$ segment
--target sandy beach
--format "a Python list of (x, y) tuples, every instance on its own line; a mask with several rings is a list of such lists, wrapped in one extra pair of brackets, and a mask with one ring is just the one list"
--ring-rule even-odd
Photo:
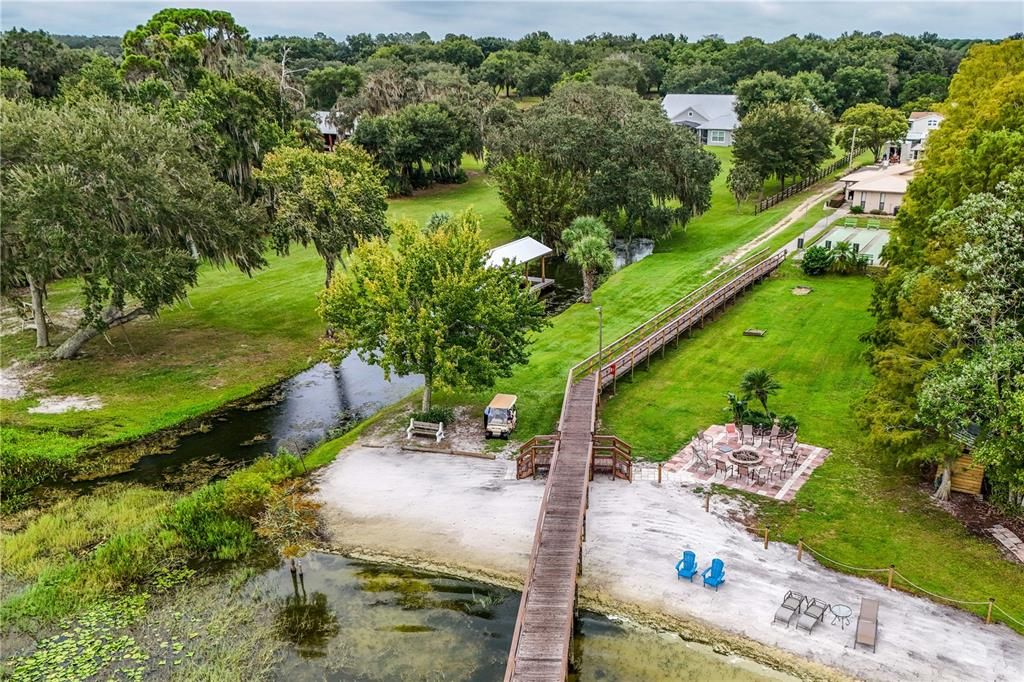
[[(733, 498), (717, 496), (706, 514), (702, 497), (691, 484), (594, 480), (591, 491), (581, 595), (588, 603), (622, 607), (650, 616), (654, 622), (678, 623), (688, 636), (705, 641), (723, 638), (729, 649), (774, 664), (807, 679), (849, 676), (860, 679), (984, 680), (1016, 682), (1024, 669), (1024, 638), (1002, 625), (989, 625), (970, 614), (823, 567), (806, 554), (798, 563), (794, 546), (772, 542), (767, 549), (735, 520), (744, 512)], [(511, 462), (400, 450), (397, 446), (373, 447), (357, 444), (343, 451), (318, 479), (333, 548), (340, 551), (396, 557), (435, 568), (521, 585), (528, 560), (544, 481), (515, 481)], [(853, 626), (833, 625), (831, 614), (809, 634), (771, 622), (787, 589), (853, 608), (853, 623), (862, 596), (880, 600), (878, 651), (853, 648)], [(702, 569), (716, 556), (726, 561), (727, 581), (718, 592), (676, 578), (673, 566), (683, 549), (695, 550)], [(801, 669), (794, 657), (812, 662)]]

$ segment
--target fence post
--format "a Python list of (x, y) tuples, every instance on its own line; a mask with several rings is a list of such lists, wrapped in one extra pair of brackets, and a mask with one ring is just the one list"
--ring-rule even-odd
[(769, 529), (766, 525), (764, 532), (764, 549), (766, 550), (768, 549), (769, 535)]
[(803, 546), (802, 539), (801, 537), (798, 541), (798, 551), (797, 558), (798, 562), (802, 561)]
[(989, 597), (988, 602), (988, 606), (986, 620), (986, 624), (990, 624), (992, 621), (992, 611), (995, 599), (993, 597)]
[(887, 584), (888, 589), (892, 589), (895, 566), (894, 564), (890, 564), (888, 571), (888, 586)]
[(704, 504), (704, 508), (706, 513), (709, 513), (709, 506), (711, 494), (710, 492), (706, 492), (705, 495)]
[(662, 484), (662, 470), (663, 464), (659, 462), (658, 467), (658, 471), (657, 480), (658, 484)]

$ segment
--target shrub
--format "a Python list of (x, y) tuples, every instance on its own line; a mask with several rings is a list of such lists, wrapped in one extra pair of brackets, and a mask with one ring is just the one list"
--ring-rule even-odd
[(854, 205), (850, 207), (850, 212), (854, 214), (863, 214), (864, 212), (864, 207), (863, 207), (859, 205)]
[(829, 270), (833, 263), (834, 258), (831, 252), (823, 247), (819, 246), (812, 246), (805, 251), (801, 263), (801, 268), (805, 275), (814, 276), (823, 274)]
[(435, 406), (424, 412), (413, 412), (412, 417), (415, 421), (436, 422), (447, 424), (454, 422), (454, 412), (453, 408), (444, 406)]
[(791, 415), (783, 415), (778, 421), (779, 426), (781, 431), (788, 433), (795, 432), (799, 424), (797, 419)]
[(301, 461), (283, 450), (278, 456), (262, 458), (249, 467), (231, 474), (224, 482), (225, 509), (232, 515), (254, 519), (262, 513), (270, 496), (273, 486), (287, 479), (299, 476), (303, 471)]
[(760, 428), (769, 428), (773, 423), (773, 418), (770, 416), (760, 411), (748, 410), (743, 417), (743, 424), (749, 425)]
[(232, 515), (228, 512), (223, 481), (202, 487), (178, 502), (166, 519), (166, 525), (180, 536), (184, 547), (198, 557), (231, 560), (243, 557), (251, 551), (256, 543), (256, 537), (251, 526), (247, 521)]

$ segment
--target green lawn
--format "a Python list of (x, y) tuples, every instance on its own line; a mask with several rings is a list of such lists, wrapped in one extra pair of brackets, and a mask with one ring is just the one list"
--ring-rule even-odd
[[(750, 203), (738, 210), (724, 182), (731, 162), (731, 149), (708, 147), (722, 162), (722, 170), (713, 185), (713, 199), (711, 209), (658, 245), (653, 255), (616, 273), (595, 291), (593, 305), (576, 304), (555, 318), (551, 327), (539, 334), (531, 352), (530, 363), (489, 391), (440, 393), (438, 398), (450, 404), (469, 404), (481, 409), (494, 392), (510, 392), (519, 395), (520, 417), (519, 433), (523, 436), (550, 432), (558, 418), (566, 374), (569, 367), (597, 350), (598, 322), (595, 306), (603, 306), (605, 341), (617, 338), (707, 280), (721, 258), (769, 228), (805, 198), (800, 194), (755, 216)], [(778, 247), (799, 233), (804, 223), (800, 222), (767, 242), (770, 247)]]
[[(602, 429), (629, 441), (640, 456), (660, 461), (672, 455), (699, 429), (726, 419), (726, 391), (736, 391), (742, 372), (759, 366), (774, 372), (784, 388), (768, 404), (777, 414), (792, 414), (800, 420), (800, 440), (832, 449), (832, 454), (788, 504), (760, 499), (761, 519), (772, 527), (772, 533), (794, 544), (801, 538), (828, 557), (856, 566), (884, 567), (894, 563), (901, 573), (928, 590), (966, 600), (984, 600), (991, 596), (1016, 618), (1024, 614), (1024, 571), (1001, 558), (993, 543), (971, 536), (959, 522), (933, 504), (916, 486), (915, 477), (895, 469), (882, 453), (873, 451), (863, 439), (853, 412), (871, 382), (858, 335), (873, 325), (867, 310), (872, 284), (866, 277), (805, 277), (790, 264), (781, 273), (747, 294), (721, 317), (651, 365), (650, 371), (637, 371), (635, 382), (621, 381), (615, 396), (607, 398), (601, 412)], [(789, 292), (796, 284), (814, 287), (811, 294), (798, 297)], [(741, 332), (748, 327), (765, 328), (765, 337), (744, 337)]]

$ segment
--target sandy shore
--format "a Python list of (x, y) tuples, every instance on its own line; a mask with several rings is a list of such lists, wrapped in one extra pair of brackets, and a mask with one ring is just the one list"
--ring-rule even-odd
[[(737, 503), (719, 496), (707, 514), (701, 496), (685, 484), (595, 481), (592, 487), (581, 591), (587, 602), (647, 616), (651, 622), (673, 625), (689, 637), (707, 642), (721, 636), (730, 649), (810, 679), (833, 677), (823, 666), (860, 679), (984, 680), (1016, 682), (1024, 669), (1024, 638), (1002, 625), (985, 625), (972, 615), (825, 568), (807, 557), (798, 563), (794, 546), (772, 542), (767, 550), (735, 521)], [(364, 555), (399, 557), (434, 568), (519, 585), (528, 562), (543, 481), (514, 481), (510, 463), (357, 445), (346, 450), (318, 479), (335, 548)], [(787, 589), (852, 607), (855, 614), (863, 595), (881, 600), (878, 652), (852, 648), (853, 631), (825, 620), (810, 634), (772, 624), (772, 617)], [(702, 568), (716, 555), (726, 562), (727, 582), (718, 592), (675, 578), (673, 566), (683, 548), (695, 550)], [(796, 657), (814, 663), (802, 668)]]

